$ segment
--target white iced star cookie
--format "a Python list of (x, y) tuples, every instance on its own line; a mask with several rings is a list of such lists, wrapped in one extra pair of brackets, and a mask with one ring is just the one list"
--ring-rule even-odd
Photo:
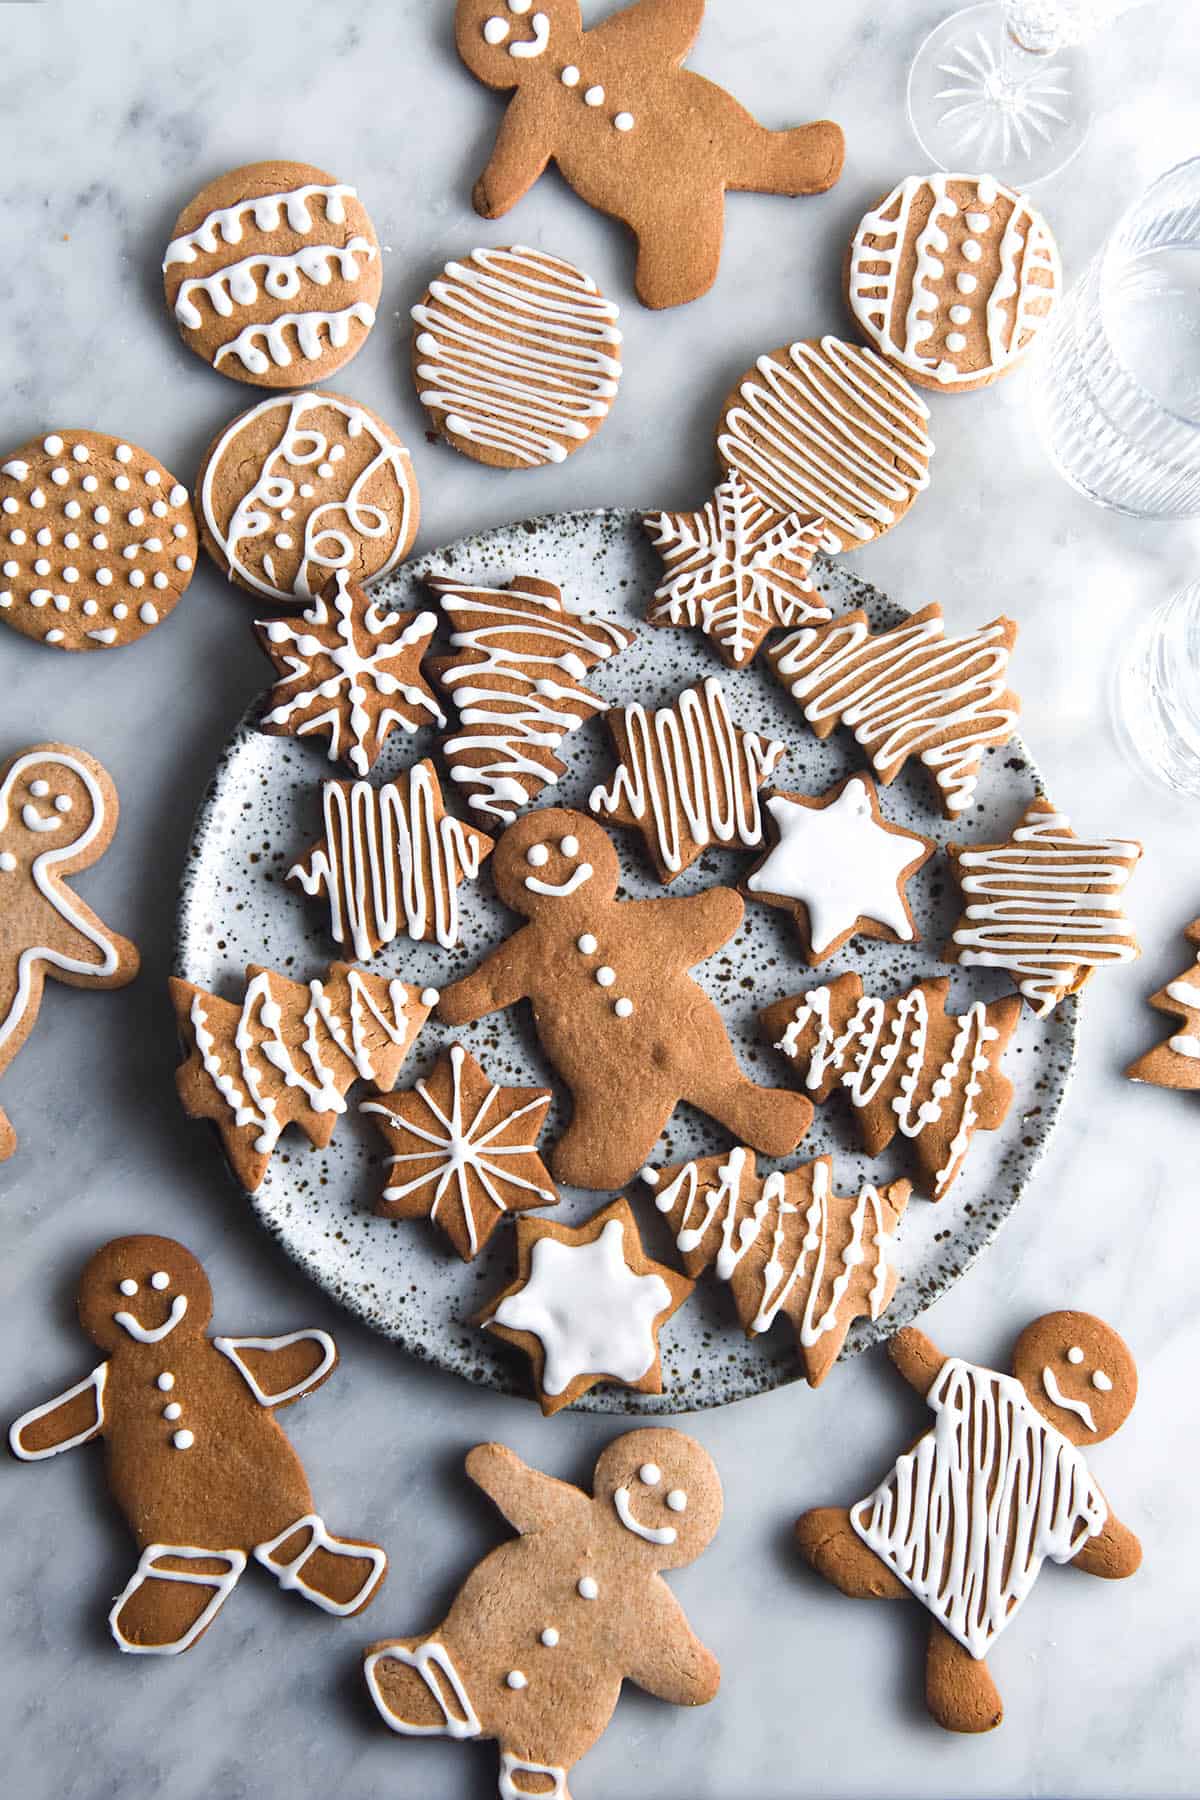
[(646, 1256), (628, 1200), (615, 1200), (575, 1228), (536, 1216), (517, 1219), (517, 1279), (478, 1314), (475, 1321), (531, 1356), (541, 1410), (548, 1416), (573, 1402), (599, 1382), (612, 1380), (640, 1392), (659, 1393), (663, 1390), (658, 1332), (691, 1293), (695, 1282)]
[(784, 792), (773, 793), (764, 803), (777, 840), (744, 881), (747, 896), (790, 911), (807, 945), (807, 960), (812, 967), (827, 959), (856, 933), (906, 943), (917, 942), (918, 935), (905, 892), (907, 881), (934, 854), (935, 841), (885, 821), (874, 782), (868, 777), (854, 774), (819, 798)]

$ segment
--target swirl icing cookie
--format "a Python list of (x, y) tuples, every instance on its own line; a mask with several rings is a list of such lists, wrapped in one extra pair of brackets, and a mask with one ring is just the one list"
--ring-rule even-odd
[(516, 469), (562, 462), (591, 438), (608, 416), (620, 380), (622, 334), (617, 327), (618, 307), (603, 296), (592, 279), (566, 261), (523, 246), (476, 250), (464, 261), (451, 261), (414, 309), (413, 374), (417, 394), (437, 430), (461, 453), (490, 466)]
[(863, 218), (850, 245), (846, 265), (847, 297), (856, 322), (875, 348), (902, 368), (919, 386), (966, 392), (987, 385), (1016, 366), (1051, 313), (1061, 292), (1061, 267), (1056, 243), (1045, 221), (1026, 197), (990, 177), (938, 173), (904, 180)]
[(0, 464), (0, 619), (25, 635), (61, 650), (91, 651), (124, 645), (143, 637), (171, 611), (192, 579), (197, 551), (196, 524), (187, 490), (154, 456), (122, 440), (89, 431), (52, 432), (7, 455)]
[(255, 386), (290, 389), (325, 379), (355, 356), (374, 322), (382, 283), (380, 250), (374, 227), (354, 188), (307, 164), (268, 160), (236, 169), (204, 188), (179, 214), (163, 262), (165, 297), (185, 345), (223, 374)]
[(195, 496), (203, 546), (223, 573), (244, 588), (288, 607), (319, 594), (333, 574), (343, 571), (358, 584), (387, 575), (405, 557), (417, 533), (420, 513), (418, 486), (407, 449), (388, 425), (360, 403), (329, 392), (307, 392), (299, 395), (272, 397), (236, 417), (207, 447), (198, 477)]
[(831, 553), (862, 546), (893, 528), (927, 486), (934, 447), (928, 431), (928, 409), (897, 369), (873, 351), (830, 336), (797, 342), (759, 358), (726, 399), (716, 430), (719, 461), (778, 511), (826, 521), (820, 547)]

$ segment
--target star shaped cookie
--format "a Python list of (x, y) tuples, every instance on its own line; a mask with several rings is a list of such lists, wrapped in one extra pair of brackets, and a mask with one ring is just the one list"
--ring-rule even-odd
[(877, 789), (869, 777), (852, 774), (818, 798), (782, 791), (768, 796), (765, 803), (777, 840), (746, 878), (743, 890), (751, 897), (789, 912), (807, 945), (807, 961), (814, 967), (832, 955), (856, 934), (911, 944), (919, 939), (905, 892), (906, 883), (936, 851), (934, 840), (887, 822), (882, 814)]
[(437, 625), (433, 612), (403, 613), (388, 611), (341, 569), (300, 619), (256, 621), (255, 629), (261, 645), (283, 678), (270, 694), (259, 728), (270, 735), (325, 735), (329, 741), (329, 761), (342, 760), (361, 777), (369, 771), (394, 726), (412, 734), (426, 724), (445, 724), (444, 714), (420, 673), (420, 665)]
[(667, 575), (650, 602), (646, 620), (654, 626), (696, 627), (712, 638), (724, 663), (735, 669), (751, 664), (769, 630), (832, 618), (813, 584), (809, 570), (825, 529), (825, 521), (777, 511), (746, 485), (737, 471), (730, 472), (701, 510), (682, 513), (660, 512), (644, 516), (643, 526), (663, 557)]
[(646, 1256), (628, 1200), (619, 1197), (575, 1228), (542, 1218), (517, 1221), (517, 1277), (472, 1320), (530, 1356), (539, 1402), (547, 1417), (570, 1404), (601, 1382), (612, 1381), (642, 1393), (663, 1392), (658, 1332), (691, 1294), (695, 1282)]
[(388, 1179), (375, 1211), (387, 1218), (429, 1218), (441, 1227), (462, 1259), (470, 1262), (487, 1243), (504, 1213), (558, 1203), (559, 1194), (535, 1147), (552, 1096), (550, 1089), (497, 1087), (465, 1049), (456, 1043), (440, 1058), (429, 1077), (406, 1092), (363, 1105), (362, 1112), (374, 1116), (390, 1150)]
[(1066, 995), (1078, 992), (1096, 969), (1135, 960), (1141, 952), (1119, 898), (1143, 851), (1139, 842), (1127, 840), (1082, 840), (1046, 797), (1034, 801), (1006, 843), (948, 847), (948, 854), (967, 903), (944, 955), (948, 962), (1005, 969), (1039, 1017), (1046, 1017)]

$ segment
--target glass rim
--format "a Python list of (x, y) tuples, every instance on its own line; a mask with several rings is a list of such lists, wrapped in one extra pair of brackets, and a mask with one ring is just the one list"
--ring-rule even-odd
[(1099, 253), (1099, 287), (1098, 298), (1104, 335), (1117, 362), (1127, 378), (1153, 406), (1162, 415), (1194, 432), (1200, 432), (1200, 413), (1182, 412), (1148, 388), (1139, 375), (1117, 354), (1104, 312), (1104, 295), (1110, 260), (1119, 244), (1123, 245), (1126, 232), (1135, 212), (1140, 209), (1155, 191), (1186, 170), (1194, 168), (1200, 170), (1200, 154), (1183, 159), (1163, 171), (1140, 190), (1123, 211), (1105, 241)]

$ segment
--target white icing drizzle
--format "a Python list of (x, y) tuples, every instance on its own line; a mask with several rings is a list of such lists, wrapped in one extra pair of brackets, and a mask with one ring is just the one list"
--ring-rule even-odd
[[(208, 1626), (244, 1571), (247, 1559), (243, 1551), (236, 1549), (216, 1549), (155, 1543), (143, 1549), (133, 1576), (115, 1600), (108, 1616), (111, 1633), (122, 1652), (140, 1655), (177, 1655), (188, 1649)], [(126, 1603), (143, 1585), (153, 1580), (212, 1589), (212, 1596), (197, 1617), (177, 1640), (167, 1644), (143, 1644), (128, 1638), (120, 1628), (119, 1617)], [(174, 1559), (225, 1563), (225, 1571), (220, 1575), (157, 1568), (158, 1559), (166, 1557)]]
[(863, 994), (839, 1037), (831, 1021), (831, 990), (823, 985), (805, 993), (776, 1048), (794, 1059), (806, 1030), (816, 1028), (805, 1080), (808, 1090), (819, 1089), (830, 1071), (836, 1071), (857, 1108), (868, 1106), (895, 1074), (899, 1089), (891, 1104), (900, 1132), (912, 1140), (957, 1108), (959, 1122), (948, 1146), (946, 1163), (936, 1174), (934, 1199), (941, 1198), (952, 1183), (966, 1155), (978, 1118), (978, 1102), (991, 1061), (988, 1046), (999, 1039), (999, 1032), (988, 1023), (986, 1004), (977, 1000), (956, 1022), (956, 1033), (947, 1059), (936, 1067), (928, 1067), (929, 1011), (925, 991), (919, 987), (891, 1002)]
[(1094, 1433), (1097, 1429), (1093, 1415), (1088, 1404), (1063, 1392), (1051, 1366), (1043, 1366), (1041, 1377), (1043, 1388), (1047, 1396), (1054, 1405), (1074, 1414)]
[[(343, 247), (332, 244), (311, 245), (286, 255), (259, 252), (221, 268), (207, 276), (190, 278), (180, 285), (173, 310), (178, 321), (188, 329), (199, 330), (205, 317), (196, 297), (203, 294), (216, 315), (231, 318), (237, 307), (254, 305), (262, 296), (276, 300), (293, 299), (300, 291), (304, 279), (323, 287), (331, 283), (335, 264), (343, 281), (354, 282), (361, 272), (360, 258), (369, 265), (378, 254), (376, 247), (364, 236), (354, 235)], [(262, 270), (261, 283), (255, 273)]]
[(544, 12), (538, 11), (531, 18), (530, 25), (534, 35), (532, 39), (512, 41), (509, 46), (509, 56), (518, 59), (533, 59), (542, 55), (548, 47), (550, 32), (550, 23), (548, 17)]
[[(23, 1461), (43, 1460), (89, 1441), (103, 1427), (106, 1417), (104, 1400), (108, 1369), (108, 1362), (103, 1362), (81, 1381), (50, 1400), (27, 1411), (12, 1424), (7, 1436), (12, 1455)], [(89, 1391), (93, 1392), (94, 1417), (81, 1431), (39, 1450), (29, 1450), (22, 1447), (21, 1440), (24, 1430)]]
[(632, 1509), (629, 1488), (620, 1485), (614, 1492), (613, 1499), (615, 1509), (622, 1525), (633, 1534), (652, 1544), (667, 1546), (676, 1542), (677, 1532), (673, 1526), (649, 1527), (638, 1520)]
[[(406, 453), (400, 444), (384, 437), (372, 419), (356, 404), (325, 393), (310, 392), (270, 398), (233, 421), (210, 454), (198, 498), (207, 528), (230, 568), (249, 588), (273, 598), (310, 597), (326, 583), (330, 574), (350, 567), (366, 542), (391, 541), (392, 547), (378, 568), (370, 569), (371, 580), (389, 573), (407, 546), (415, 493)], [(323, 410), (343, 417), (351, 440), (366, 434), (375, 452), (344, 495), (308, 508), (304, 516), (302, 548), (293, 585), (281, 588), (272, 577), (268, 558), (264, 558), (265, 580), (241, 558), (241, 546), (278, 533), (278, 517), (314, 495), (313, 474), (326, 481), (335, 475), (339, 444), (332, 445), (313, 417)], [(215, 491), (229, 473), (227, 451), (239, 461), (236, 440), (272, 408), (284, 414), (277, 446), (264, 458), (222, 529), (214, 510)], [(394, 487), (390, 508), (365, 498), (369, 489), (386, 470)], [(316, 570), (316, 582), (310, 585), (309, 565)]]
[(934, 447), (926, 428), (929, 411), (902, 376), (874, 351), (826, 335), (817, 346), (797, 341), (786, 351), (786, 360), (764, 355), (739, 390), (738, 401), (726, 412), (718, 441), (719, 457), (780, 511), (826, 520), (823, 548), (832, 553), (867, 541), (889, 526), (928, 483), (928, 462)]
[(1138, 953), (1119, 898), (1141, 853), (1140, 845), (1124, 840), (1086, 841), (1074, 837), (1063, 814), (1031, 810), (1007, 844), (964, 849), (957, 859), (960, 883), (968, 901), (963, 921), (953, 931), (963, 966), (1003, 967), (1018, 977), (1019, 990), (1043, 1018), (1052, 1010), (1080, 971), (1133, 960)]
[[(430, 1185), (435, 1192), (428, 1216), (435, 1221), (445, 1196), (453, 1188), (466, 1227), (471, 1257), (479, 1250), (479, 1235), (472, 1190), (475, 1183), (483, 1190), (484, 1200), (500, 1214), (508, 1210), (504, 1187), (537, 1195), (539, 1203), (554, 1203), (557, 1193), (514, 1171), (503, 1159), (536, 1155), (535, 1143), (550, 1097), (539, 1096), (495, 1121), (489, 1117), (500, 1089), (493, 1083), (470, 1119), (465, 1119), (462, 1086), (465, 1051), (457, 1044), (450, 1049), (452, 1088), (449, 1112), (442, 1109), (423, 1080), (414, 1087), (431, 1116), (428, 1126), (396, 1114), (384, 1102), (366, 1102), (361, 1111), (381, 1116), (396, 1131), (417, 1140), (422, 1148), (389, 1156), (388, 1168), (404, 1173), (404, 1165), (434, 1161), (437, 1166), (408, 1180), (389, 1180), (382, 1197), (386, 1201), (398, 1201)], [(519, 1141), (498, 1143), (522, 1118), (531, 1121)]]
[(185, 1294), (178, 1294), (173, 1300), (166, 1317), (159, 1326), (151, 1328), (144, 1326), (135, 1315), (125, 1310), (119, 1310), (113, 1314), (114, 1321), (134, 1340), (143, 1344), (153, 1344), (163, 1341), (177, 1326), (186, 1314), (189, 1305)]
[[(457, 654), (438, 677), (456, 704), (462, 729), (442, 742), (454, 782), (468, 788), (468, 806), (510, 824), (531, 797), (526, 780), (536, 789), (558, 782), (554, 753), (560, 742), (607, 703), (581, 683), (591, 667), (628, 646), (630, 633), (598, 617), (568, 610), (556, 586), (520, 577), (510, 588), (464, 586), (444, 578), (430, 582), (452, 626), (451, 643)], [(475, 763), (476, 752), (490, 752), (489, 761)]]
[[(370, 1694), (383, 1720), (394, 1732), (414, 1736), (445, 1736), (461, 1741), (481, 1735), (483, 1729), (449, 1653), (443, 1645), (431, 1639), (412, 1650), (401, 1644), (389, 1644), (367, 1655), (364, 1664), (364, 1675)], [(399, 1662), (417, 1672), (435, 1701), (444, 1721), (439, 1724), (418, 1724), (405, 1721), (392, 1711), (382, 1692), (375, 1669), (381, 1660)], [(444, 1681), (459, 1708), (458, 1715), (448, 1709), (441, 1685)]]
[[(562, 1766), (541, 1764), (521, 1759), (508, 1750), (502, 1750), (498, 1790), (499, 1800), (569, 1800), (566, 1782), (566, 1771)], [(518, 1785), (516, 1776), (533, 1775), (546, 1778), (551, 1784), (548, 1788), (540, 1783), (536, 1791), (523, 1783)]]
[[(288, 1526), (275, 1537), (254, 1547), (254, 1558), (270, 1571), (284, 1591), (300, 1590), (305, 1598), (330, 1615), (347, 1618), (361, 1609), (386, 1570), (386, 1555), (379, 1547), (358, 1541), (346, 1543), (332, 1536), (319, 1515), (310, 1512)], [(370, 1568), (359, 1587), (347, 1600), (339, 1602), (306, 1581), (303, 1572), (310, 1558), (317, 1552), (369, 1562)], [(301, 1530), (309, 1531), (309, 1540), (300, 1554), (286, 1564), (279, 1563), (275, 1555), (279, 1547)]]
[(1108, 1508), (1078, 1449), (1037, 1414), (1018, 1380), (948, 1357), (926, 1397), (937, 1418), (934, 1426), (873, 1493), (850, 1510), (854, 1531), (971, 1655), (979, 1660), (1026, 1599), (1046, 1558), (1064, 1564), (1104, 1528)]
[(660, 1275), (634, 1273), (625, 1260), (623, 1222), (610, 1218), (596, 1238), (588, 1243), (567, 1243), (541, 1236), (533, 1245), (530, 1274), (523, 1286), (500, 1303), (489, 1323), (536, 1335), (542, 1346), (544, 1363), (540, 1385), (545, 1393), (556, 1397), (581, 1375), (603, 1376), (629, 1384), (638, 1382), (653, 1365), (657, 1352), (654, 1331), (655, 1321), (671, 1304), (671, 1292)]
[(617, 307), (601, 295), (594, 282), (571, 264), (521, 245), (508, 249), (477, 249), (466, 263), (451, 262), (430, 288), (428, 301), (412, 308), (418, 328), (416, 377), (421, 404), (445, 414), (445, 431), (473, 444), (502, 453), (530, 466), (566, 460), (568, 447), (586, 440), (609, 411), (620, 378), (620, 358), (609, 353), (621, 344)]
[(758, 790), (785, 753), (785, 745), (750, 732), (740, 732), (733, 722), (720, 681), (709, 676), (699, 688), (686, 689), (672, 705), (648, 713), (639, 702), (619, 710), (627, 741), (623, 762), (610, 787), (596, 786), (588, 801), (593, 811), (607, 817), (626, 806), (639, 822), (651, 817), (658, 858), (670, 873), (679, 873), (687, 861), (685, 835), (700, 847), (714, 842), (752, 847), (762, 841), (762, 824)]
[(318, 197), (323, 201), (325, 217), (330, 224), (345, 223), (345, 199), (357, 197), (356, 188), (342, 184), (306, 184), (291, 190), (240, 201), (228, 207), (214, 210), (192, 231), (170, 241), (165, 254), (163, 266), (164, 272), (175, 263), (192, 264), (200, 253), (216, 253), (220, 243), (239, 244), (243, 238), (247, 216), (252, 217), (254, 227), (263, 232), (279, 231), (284, 215), (289, 229), (303, 235), (312, 230), (314, 221), (310, 202)]
[(219, 368), (223, 358), (234, 355), (250, 373), (264, 374), (272, 367), (289, 367), (293, 359), (288, 333), (294, 331), (299, 352), (305, 361), (318, 361), (331, 349), (342, 349), (349, 342), (352, 325), (356, 322), (369, 330), (375, 322), (375, 310), (368, 302), (357, 300), (342, 309), (333, 311), (307, 310), (303, 312), (282, 314), (270, 321), (249, 324), (213, 354), (213, 366)]
[(323, 785), (324, 840), (307, 861), (293, 866), (287, 874), (311, 897), (323, 892), (328, 899), (331, 937), (340, 944), (350, 941), (357, 959), (364, 962), (404, 930), (417, 941), (432, 937), (445, 948), (452, 948), (459, 940), (458, 883), (477, 876), (488, 846), (478, 834), (448, 814), (437, 815), (441, 792), (433, 766), (422, 762), (378, 790), (365, 780), (348, 785), (332, 781)]
[(915, 754), (936, 779), (946, 811), (953, 817), (970, 805), (977, 783), (980, 754), (984, 746), (1006, 742), (1016, 727), (1017, 711), (1006, 686), (1009, 658), (1006, 621), (1000, 619), (966, 634), (947, 636), (939, 608), (934, 605), (907, 622), (873, 637), (864, 614), (856, 613), (819, 628), (805, 627), (783, 641), (772, 654), (775, 673), (815, 728), (830, 720), (850, 728), (885, 783)]
[(302, 1090), (307, 1107), (317, 1113), (345, 1113), (346, 1103), (334, 1069), (323, 1060), (332, 1045), (352, 1064), (360, 1079), (375, 1079), (377, 1072), (368, 1041), (369, 1018), (374, 1020), (394, 1046), (402, 1045), (408, 1032), (405, 984), (395, 980), (387, 982), (387, 1006), (375, 995), (370, 978), (353, 969), (345, 974), (347, 994), (344, 1011), (334, 1002), (322, 980), (308, 982), (309, 1002), (301, 1021), (302, 1041), (289, 1045), (283, 1034), (283, 1008), (272, 996), (270, 972), (262, 971), (248, 983), (234, 1040), (238, 1075), (227, 1073), (216, 1040), (207, 1025), (206, 993), (196, 992), (188, 1014), (202, 1066), (232, 1114), (235, 1128), (254, 1127), (258, 1133), (252, 1148), (261, 1155), (270, 1155), (289, 1120), (262, 1087), (268, 1066), (282, 1076), (287, 1088)]
[[(334, 1365), (337, 1353), (333, 1338), (322, 1330), (313, 1328), (299, 1330), (280, 1336), (246, 1336), (240, 1337), (216, 1336), (211, 1340), (215, 1348), (234, 1365), (247, 1384), (259, 1405), (269, 1408), (283, 1405), (305, 1394), (321, 1380)], [(321, 1350), (321, 1357), (315, 1368), (290, 1387), (278, 1392), (268, 1393), (262, 1388), (251, 1367), (240, 1354), (244, 1350), (256, 1350), (272, 1353), (284, 1350), (300, 1342), (311, 1342)]]
[[(288, 670), (284, 685), (301, 684), (264, 714), (263, 723), (284, 727), (297, 736), (328, 732), (330, 762), (343, 756), (359, 775), (365, 775), (393, 724), (412, 734), (427, 722), (446, 722), (431, 695), (419, 687), (402, 681), (388, 667), (410, 647), (432, 637), (438, 620), (429, 611), (413, 615), (402, 629), (396, 629), (403, 614), (381, 613), (374, 601), (358, 606), (344, 570), (337, 570), (332, 606), (320, 596), (298, 621), (280, 620), (264, 623), (265, 636)], [(373, 694), (388, 702), (374, 715), (364, 702)], [(309, 628), (333, 629), (333, 644), (316, 637)], [(369, 639), (365, 652), (358, 647), (359, 630)], [(349, 740), (343, 754), (343, 729)]]

